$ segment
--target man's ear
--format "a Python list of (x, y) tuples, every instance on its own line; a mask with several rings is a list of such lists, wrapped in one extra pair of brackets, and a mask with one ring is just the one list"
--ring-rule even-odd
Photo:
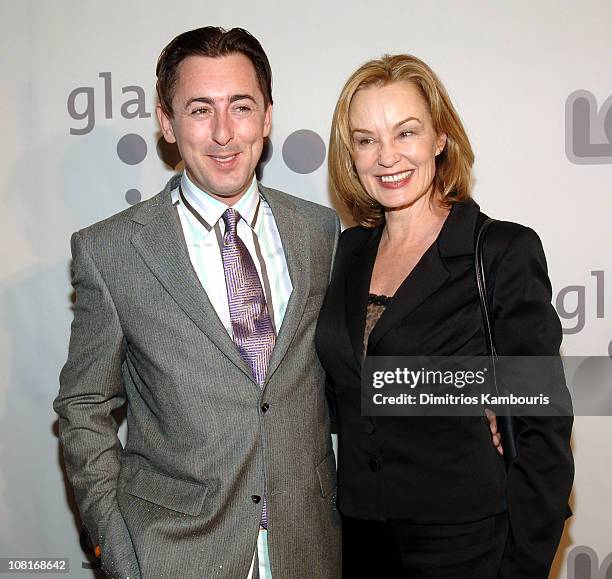
[(440, 135), (439, 133), (436, 143), (436, 149), (435, 156), (437, 156), (443, 151), (447, 141), (447, 134), (445, 133), (441, 133)]
[(176, 141), (172, 124), (172, 120), (168, 117), (159, 103), (156, 107), (156, 112), (162, 133), (165, 139), (169, 143), (175, 143)]
[(269, 104), (266, 109), (264, 120), (263, 134), (264, 138), (269, 136), (271, 130), (272, 122), (272, 104)]

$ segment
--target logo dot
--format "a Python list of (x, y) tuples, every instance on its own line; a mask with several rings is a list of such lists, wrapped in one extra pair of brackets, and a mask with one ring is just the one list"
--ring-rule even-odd
[(178, 147), (175, 143), (169, 144), (162, 135), (158, 140), (156, 149), (159, 158), (166, 164), (173, 169), (176, 169), (177, 165), (181, 162), (181, 156)]
[(147, 152), (147, 145), (145, 140), (138, 134), (126, 134), (117, 142), (117, 153), (120, 159), (125, 163), (129, 165), (135, 165), (141, 162), (145, 159)]
[(138, 203), (142, 200), (142, 196), (140, 191), (137, 189), (132, 188), (125, 192), (125, 198), (128, 204), (133, 205), (137, 204)]
[(306, 174), (314, 172), (321, 166), (324, 161), (326, 153), (326, 147), (324, 141), (316, 132), (306, 129), (302, 129), (294, 132), (288, 136), (283, 145), (282, 154), (284, 160), (287, 166), (293, 171), (300, 174)]
[(263, 180), (263, 176), (265, 167), (272, 157), (273, 155), (273, 146), (272, 142), (269, 138), (265, 138), (261, 157), (260, 158), (256, 167), (256, 176), (259, 181)]
[(574, 414), (578, 416), (583, 415), (591, 415), (610, 416), (612, 412), (612, 393), (609, 388), (612, 371), (612, 363), (610, 359), (604, 356), (591, 356), (582, 360), (576, 369), (572, 381)]

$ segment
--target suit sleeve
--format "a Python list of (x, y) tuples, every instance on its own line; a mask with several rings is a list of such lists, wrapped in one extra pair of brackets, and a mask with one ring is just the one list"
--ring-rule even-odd
[(86, 249), (80, 234), (76, 232), (71, 238), (72, 257), (72, 284), (76, 294), (68, 357), (60, 375), (60, 390), (53, 407), (59, 416), (59, 432), (68, 477), (74, 489), (82, 520), (94, 544), (101, 544), (103, 567), (113, 559), (113, 569), (105, 568), (109, 576), (138, 576), (133, 549), (128, 532), (117, 505), (116, 493), (122, 447), (117, 435), (117, 424), (111, 412), (124, 405), (125, 397), (121, 375), (121, 367), (125, 354), (126, 342), (112, 298), (105, 283), (92, 258)]
[[(547, 579), (564, 526), (567, 504), (573, 481), (574, 467), (570, 445), (573, 418), (569, 416), (531, 417), (518, 417), (517, 457), (508, 470), (507, 493), (510, 528), (510, 535), (500, 574), (500, 579)], [(551, 302), (551, 285), (548, 277), (546, 261), (539, 237), (533, 230), (521, 227), (513, 236), (493, 268), (492, 318), (496, 347), (500, 356), (558, 356), (562, 335), (560, 322)], [(556, 385), (563, 397), (568, 392), (564, 382)]]

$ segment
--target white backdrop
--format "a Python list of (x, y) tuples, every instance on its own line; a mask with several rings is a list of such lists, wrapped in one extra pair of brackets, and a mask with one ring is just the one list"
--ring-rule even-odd
[[(512, 2), (431, 0), (363, 0), (206, 3), (186, 0), (113, 2), (0, 0), (2, 110), (0, 233), (0, 556), (70, 557), (71, 577), (92, 577), (92, 572), (81, 567), (86, 558), (78, 543), (78, 529), (63, 478), (52, 403), (58, 389), (58, 374), (66, 356), (70, 321), (69, 236), (74, 231), (156, 193), (173, 171), (155, 151), (159, 135), (154, 116), (154, 66), (161, 48), (179, 32), (204, 25), (243, 26), (259, 38), (269, 56), (274, 73), (274, 108), (273, 151), (263, 173), (263, 183), (329, 205), (324, 157), (333, 108), (343, 82), (359, 63), (387, 52), (410, 52), (424, 59), (443, 79), (464, 121), (476, 153), (476, 199), (489, 215), (528, 224), (539, 232), (546, 248), (557, 307), (566, 330), (563, 348), (565, 355), (612, 356), (610, 235), (612, 160), (612, 73), (612, 3), (605, 1), (516, 0)], [(597, 568), (612, 550), (611, 418), (577, 417), (573, 441), (577, 471), (572, 503), (575, 513), (565, 533), (554, 577), (575, 579), (605, 579), (612, 576), (612, 557), (599, 572)]]

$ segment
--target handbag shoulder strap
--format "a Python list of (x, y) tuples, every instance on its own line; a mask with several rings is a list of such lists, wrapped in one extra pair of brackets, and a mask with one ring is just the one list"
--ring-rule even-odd
[[(477, 233), (475, 243), (475, 261), (476, 279), (486, 338), (492, 362), (493, 384), (496, 394), (500, 396), (500, 385), (498, 384), (497, 367), (496, 361), (498, 356), (495, 346), (489, 309), (485, 275), (483, 243), (486, 232), (495, 220), (487, 218), (482, 224)], [(517, 442), (520, 428), (514, 417), (510, 413), (506, 414), (503, 413), (497, 417), (499, 431), (502, 437), (504, 452), (504, 461), (508, 469), (518, 456)]]
[(475, 243), (475, 261), (476, 279), (486, 338), (490, 353), (493, 358), (497, 358), (497, 353), (494, 342), (491, 321), (489, 311), (486, 282), (485, 274), (483, 248), (483, 241), (486, 233), (489, 228), (496, 220), (487, 218), (480, 227), (477, 233)]

